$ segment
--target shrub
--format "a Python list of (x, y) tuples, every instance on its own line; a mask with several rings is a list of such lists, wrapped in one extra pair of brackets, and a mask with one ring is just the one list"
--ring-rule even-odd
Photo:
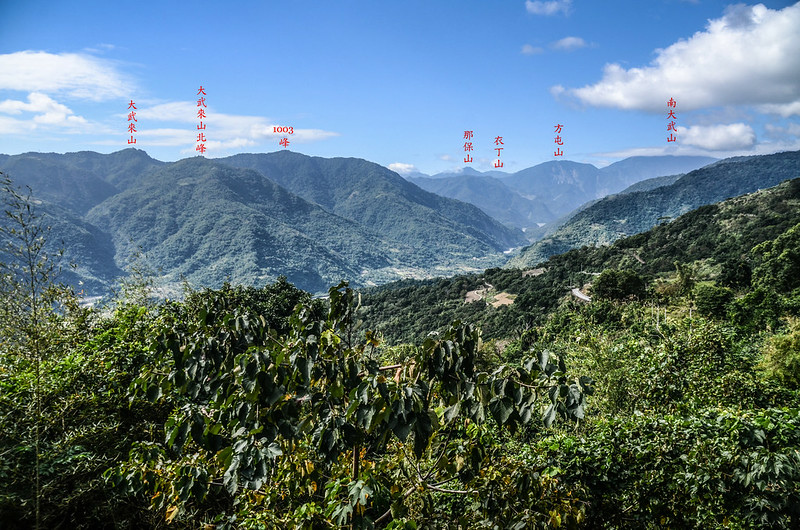
[(701, 314), (714, 318), (721, 318), (725, 316), (727, 311), (727, 307), (734, 298), (732, 290), (726, 287), (720, 287), (713, 285), (700, 285), (695, 292), (695, 301), (697, 309)]
[(633, 271), (629, 269), (620, 270), (610, 269), (605, 269), (598, 277), (593, 284), (592, 291), (597, 298), (611, 300), (623, 300), (629, 298), (641, 298), (645, 292), (645, 281)]
[(789, 329), (785, 333), (773, 336), (765, 344), (763, 350), (763, 366), (769, 377), (792, 389), (800, 389), (800, 319), (792, 318), (789, 321)]

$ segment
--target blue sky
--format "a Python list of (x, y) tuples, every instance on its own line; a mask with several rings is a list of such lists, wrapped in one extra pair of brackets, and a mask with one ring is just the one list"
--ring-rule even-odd
[[(549, 160), (564, 159), (604, 165), (630, 155), (699, 154), (722, 157), (800, 149), (800, 3), (771, 1), (751, 5), (699, 0), (603, 1), (454, 1), (220, 2), (59, 2), (8, 0), (0, 2), (0, 153), (94, 151), (111, 152), (128, 147), (128, 101), (137, 103), (137, 146), (157, 159), (170, 161), (196, 155), (196, 92), (201, 85), (206, 89), (206, 157), (281, 150), (279, 139), (289, 137), (288, 149), (312, 155), (364, 158), (403, 172), (416, 170), (431, 174), (469, 166), (482, 171), (493, 169), (497, 159), (495, 137), (503, 136), (502, 170), (512, 172)], [(676, 99), (676, 142), (668, 142), (667, 99)], [(464, 164), (464, 130), (474, 131), (472, 163)], [(555, 124), (562, 124), (563, 157), (555, 158)], [(293, 135), (274, 134), (275, 126), (293, 126)]]

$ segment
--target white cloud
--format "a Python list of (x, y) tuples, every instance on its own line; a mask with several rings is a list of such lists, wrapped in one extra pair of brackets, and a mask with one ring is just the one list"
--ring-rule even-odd
[(274, 132), (274, 128), (277, 124), (269, 124), (252, 128), (253, 137), (260, 138), (272, 138), (277, 139), (286, 137), (291, 141), (295, 141), (299, 143), (304, 143), (322, 140), (334, 137), (339, 136), (339, 133), (317, 129), (301, 129), (295, 128), (292, 134)]
[(554, 0), (550, 1), (526, 0), (525, 5), (528, 12), (537, 15), (554, 15), (561, 11), (566, 15), (570, 13), (572, 0)]
[(754, 146), (756, 138), (755, 132), (749, 125), (742, 123), (733, 123), (735, 124), (704, 126), (677, 127), (678, 142), (685, 145), (697, 147), (713, 151), (726, 151), (748, 149)]
[(649, 66), (626, 69), (618, 64), (606, 64), (601, 82), (566, 91), (588, 105), (663, 112), (667, 100), (672, 97), (678, 101), (678, 111), (728, 105), (773, 105), (775, 110), (787, 115), (798, 111), (800, 103), (800, 34), (800, 3), (780, 10), (771, 10), (760, 4), (753, 6), (736, 5), (727, 9), (721, 18), (710, 20), (705, 30), (695, 34), (687, 40), (681, 40), (664, 49), (655, 50), (657, 55)]
[(75, 98), (100, 101), (118, 97), (126, 97), (135, 90), (133, 83), (115, 69), (110, 62), (85, 54), (68, 53), (54, 54), (29, 50), (0, 55), (0, 89), (5, 89), (29, 92), (56, 93), (63, 93)]
[(19, 135), (23, 133), (28, 132), (36, 128), (36, 124), (31, 121), (26, 121), (8, 117), (0, 115), (0, 135)]
[(145, 124), (140, 124), (136, 134), (136, 138), (144, 143), (155, 146), (176, 146), (192, 144), (196, 141), (196, 132), (190, 128), (150, 128)]
[(388, 165), (387, 167), (391, 170), (402, 175), (407, 174), (418, 171), (416, 167), (412, 164), (396, 162)]
[(568, 36), (552, 43), (551, 46), (555, 49), (567, 51), (570, 51), (585, 47), (588, 45), (582, 38), (578, 37)]
[[(206, 127), (205, 134), (208, 139), (207, 147), (222, 150), (256, 145), (261, 140), (272, 140), (277, 143), (282, 137), (287, 137), (291, 143), (305, 143), (328, 139), (339, 135), (340, 133), (318, 129), (307, 129), (295, 128), (293, 134), (274, 132), (274, 128), (282, 125), (273, 123), (267, 117), (224, 114), (216, 112), (213, 107), (206, 107), (206, 117), (203, 121)], [(140, 105), (137, 112), (142, 138), (150, 134), (158, 138), (153, 141), (147, 140), (154, 145), (184, 145), (194, 143), (197, 133), (196, 126), (198, 122), (196, 102), (164, 102), (150, 107)], [(187, 124), (185, 128), (168, 128), (148, 129), (148, 122), (174, 122)]]
[(785, 104), (767, 104), (759, 106), (759, 109), (766, 113), (777, 114), (783, 117), (788, 117), (794, 115), (800, 115), (800, 100)]
[[(0, 113), (19, 115), (23, 113), (31, 113), (35, 114), (26, 129), (35, 129), (37, 124), (55, 126), (82, 126), (88, 123), (86, 119), (80, 116), (76, 116), (73, 111), (66, 106), (57, 102), (45, 94), (35, 92), (28, 95), (27, 102), (9, 99), (0, 102)], [(27, 122), (24, 120), (14, 120), (18, 125)]]
[(525, 55), (533, 55), (543, 53), (543, 49), (539, 47), (535, 47), (529, 44), (524, 44), (521, 49), (521, 53)]
[[(224, 141), (210, 141), (204, 142), (207, 152), (206, 156), (211, 155), (211, 157), (221, 156), (225, 156), (228, 151), (256, 145), (256, 142), (250, 139), (242, 138), (236, 138)], [(197, 145), (194, 143), (192, 146), (181, 150), (182, 154), (196, 155), (200, 153), (196, 149)]]
[(198, 122), (196, 103), (188, 102), (169, 102), (150, 106), (146, 106), (137, 103), (138, 107), (136, 111), (137, 118), (152, 121), (174, 121), (186, 123)]

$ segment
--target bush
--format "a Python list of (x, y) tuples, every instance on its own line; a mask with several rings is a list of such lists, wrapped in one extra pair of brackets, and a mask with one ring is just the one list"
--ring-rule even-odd
[(601, 299), (614, 300), (624, 300), (628, 298), (642, 298), (645, 292), (645, 281), (633, 271), (629, 269), (620, 270), (610, 269), (605, 269), (598, 277), (593, 284), (592, 289), (594, 296)]
[(796, 448), (800, 442), (800, 416), (796, 409), (772, 409), (747, 412), (725, 408), (707, 410), (703, 414), (691, 416), (636, 416), (610, 419), (599, 423), (589, 435), (571, 444), (543, 442), (540, 447), (558, 467), (557, 472), (562, 481), (585, 488), (589, 493), (586, 528), (796, 528), (800, 509), (800, 463)]
[(727, 307), (734, 298), (733, 291), (726, 287), (720, 287), (712, 285), (700, 285), (695, 292), (695, 301), (697, 309), (701, 314), (714, 318), (721, 318), (725, 316), (727, 311)]
[(761, 331), (774, 329), (780, 326), (780, 319), (782, 312), (782, 305), (780, 297), (774, 291), (759, 287), (744, 296), (735, 300), (730, 304), (729, 317), (744, 333), (756, 333)]
[(800, 319), (791, 318), (789, 322), (789, 328), (787, 332), (782, 334), (773, 336), (765, 343), (763, 351), (763, 366), (768, 376), (789, 388), (794, 389), (800, 388)]
[(720, 285), (736, 289), (746, 288), (750, 287), (752, 279), (752, 271), (750, 266), (747, 262), (738, 260), (730, 260), (723, 263), (721, 272), (718, 278)]

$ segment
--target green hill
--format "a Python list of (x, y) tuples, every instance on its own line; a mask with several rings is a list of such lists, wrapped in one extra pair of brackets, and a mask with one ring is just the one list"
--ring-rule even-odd
[[(326, 159), (285, 152), (262, 155), (242, 155), (221, 161), (196, 158), (168, 164), (153, 159), (141, 150), (129, 149), (110, 154), (83, 152), (62, 154), (36, 153), (0, 157), (0, 169), (11, 176), (17, 186), (30, 186), (54, 230), (48, 244), (54, 252), (63, 240), (64, 262), (78, 265), (63, 278), (91, 294), (103, 294), (141, 248), (151, 269), (156, 270), (171, 287), (183, 277), (198, 285), (215, 286), (226, 280), (259, 286), (284, 274), (301, 288), (317, 293), (345, 278), (355, 285), (371, 285), (408, 277), (426, 277), (480, 269), (504, 261), (503, 250), (524, 244), (524, 234), (493, 219), (474, 206), (426, 192), (379, 165), (354, 158)], [(253, 165), (257, 171), (236, 165)]]
[[(682, 263), (704, 262), (704, 268), (711, 277), (740, 263), (748, 263), (751, 249), (760, 243), (776, 239), (800, 222), (800, 179), (795, 179), (771, 188), (696, 209), (667, 224), (657, 226), (646, 232), (621, 239), (609, 246), (579, 248), (551, 257), (538, 270), (488, 269), (483, 273), (432, 280), (397, 282), (363, 291), (364, 321), (368, 328), (381, 330), (390, 342), (416, 342), (433, 329), (440, 329), (455, 319), (480, 323), (486, 337), (507, 337), (538, 322), (568, 297), (571, 288), (591, 283), (604, 269), (629, 269), (646, 278), (674, 273), (676, 260)], [(512, 305), (493, 307), (490, 303), (493, 296), (502, 292), (517, 296)], [(465, 304), (466, 293), (490, 285), (483, 300)]]
[(125, 263), (139, 247), (143, 250), (150, 261), (163, 271), (166, 282), (178, 282), (182, 276), (197, 285), (220, 285), (224, 280), (247, 285), (263, 284), (281, 275), (311, 291), (318, 291), (345, 278), (361, 283), (363, 270), (384, 268), (392, 263), (377, 235), (302, 199), (253, 171), (234, 168), (201, 158), (192, 158), (168, 165), (142, 179), (140, 183), (109, 199), (89, 212), (87, 219), (96, 226), (102, 226), (111, 233), (117, 247), (116, 262)]
[(17, 185), (30, 187), (38, 198), (51, 202), (69, 210), (80, 216), (86, 214), (95, 205), (136, 183), (140, 177), (149, 171), (165, 164), (151, 158), (143, 151), (134, 149), (126, 149), (110, 154), (102, 154), (88, 151), (62, 154), (52, 153), (28, 153), (3, 157), (0, 161), (0, 169), (11, 176)]
[(785, 180), (800, 176), (800, 152), (786, 152), (771, 155), (740, 157), (723, 160), (686, 174), (672, 184), (649, 190), (606, 197), (572, 217), (567, 223), (544, 239), (525, 249), (508, 263), (509, 267), (531, 267), (551, 256), (587, 245), (592, 246), (608, 244), (622, 237), (642, 232), (655, 226), (666, 219), (676, 217), (701, 206), (775, 185)]
[(424, 259), (437, 260), (446, 255), (466, 258), (488, 254), (524, 244), (525, 240), (522, 232), (504, 226), (473, 205), (463, 203), (425, 191), (384, 167), (361, 159), (312, 157), (287, 151), (265, 154), (241, 154), (218, 160), (232, 166), (254, 169), (294, 193), (340, 216), (354, 221), (394, 241), (409, 243)]

